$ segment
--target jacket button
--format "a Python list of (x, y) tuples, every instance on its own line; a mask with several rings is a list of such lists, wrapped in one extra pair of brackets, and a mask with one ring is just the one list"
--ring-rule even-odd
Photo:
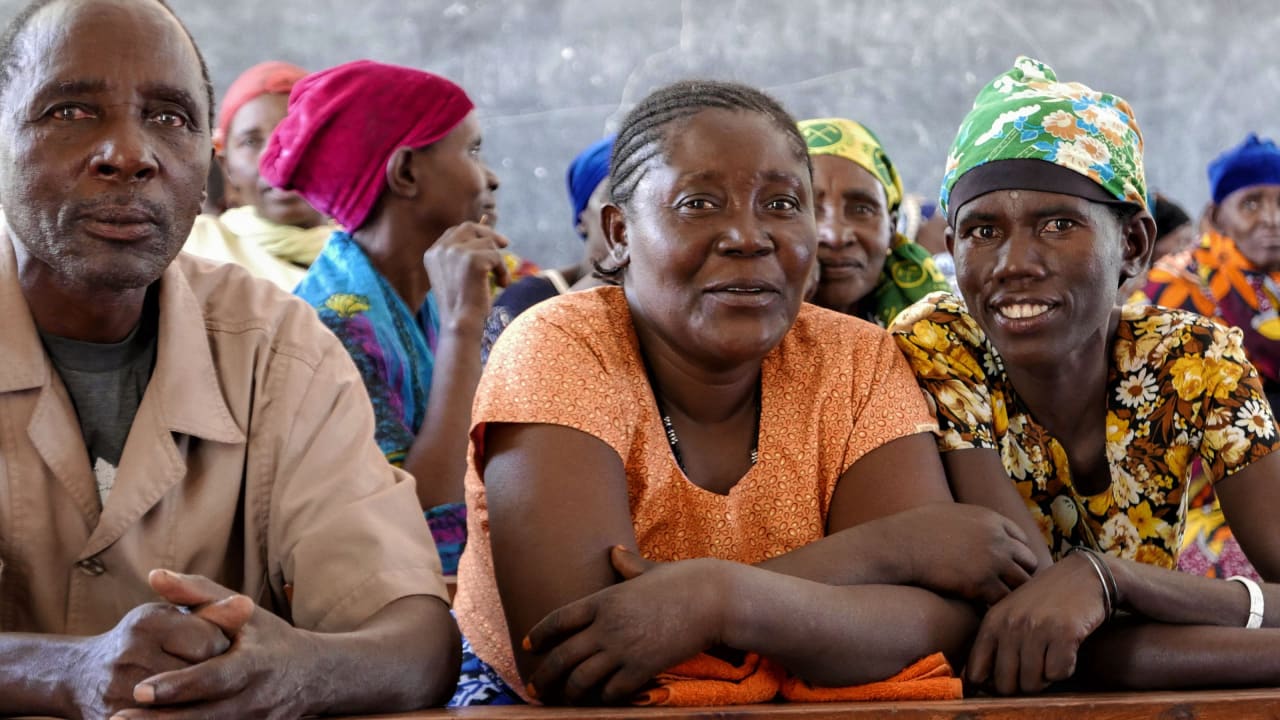
[(86, 574), (92, 576), (99, 576), (105, 572), (105, 566), (98, 557), (93, 557), (77, 562), (76, 565), (79, 569)]

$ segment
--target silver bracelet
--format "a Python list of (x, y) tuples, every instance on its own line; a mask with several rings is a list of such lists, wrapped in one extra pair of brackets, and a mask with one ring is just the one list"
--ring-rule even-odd
[(1260, 587), (1254, 580), (1241, 576), (1233, 576), (1227, 580), (1238, 582), (1245, 587), (1249, 595), (1249, 613), (1245, 628), (1250, 629), (1257, 629), (1262, 627), (1264, 612), (1264, 597)]
[(1107, 577), (1109, 570), (1104, 573), (1103, 560), (1097, 556), (1096, 551), (1083, 547), (1077, 546), (1068, 551), (1068, 555), (1078, 552), (1083, 555), (1093, 567), (1100, 581), (1103, 590), (1104, 610), (1104, 619), (1109, 619), (1115, 614), (1115, 600), (1113, 587), (1108, 581)]

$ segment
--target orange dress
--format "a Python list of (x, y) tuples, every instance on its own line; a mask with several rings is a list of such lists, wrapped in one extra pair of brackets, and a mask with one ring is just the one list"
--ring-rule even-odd
[(724, 496), (703, 489), (686, 479), (671, 453), (642, 361), (630, 312), (621, 288), (605, 287), (552, 298), (521, 315), (496, 343), (476, 395), (466, 482), (469, 542), (459, 565), (459, 589), (454, 608), (459, 625), (478, 657), (494, 669), (513, 689), (522, 690), (494, 575), (485, 489), (475, 461), (483, 454), (484, 425), (489, 422), (554, 424), (569, 427), (597, 437), (617, 452), (624, 465), (633, 526), (641, 555), (659, 562), (710, 556), (754, 565), (823, 538), (830, 501), (840, 476), (867, 452), (900, 437), (931, 431), (936, 427), (910, 369), (886, 331), (871, 323), (806, 304), (782, 342), (763, 359), (758, 463)]

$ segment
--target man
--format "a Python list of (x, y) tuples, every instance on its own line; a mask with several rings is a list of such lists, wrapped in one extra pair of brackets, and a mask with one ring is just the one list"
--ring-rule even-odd
[(20, 13), (0, 43), (0, 283), (0, 604), (0, 713), (97, 718), (299, 716), (309, 714), (396, 711), (442, 702), (456, 680), (459, 645), (439, 569), (409, 478), (386, 463), (374, 442), (371, 405), (348, 355), (310, 308), (236, 268), (177, 256), (199, 208), (211, 157), (211, 94), (203, 61), (186, 30), (160, 0), (39, 0)]

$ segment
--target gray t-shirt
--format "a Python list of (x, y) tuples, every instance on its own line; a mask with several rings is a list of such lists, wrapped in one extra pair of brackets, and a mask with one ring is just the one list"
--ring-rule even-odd
[(40, 333), (43, 343), (73, 402), (97, 482), (100, 499), (104, 505), (111, 490), (127, 437), (153, 369), (155, 359), (158, 318), (154, 292), (149, 292), (141, 321), (125, 339), (117, 343), (91, 343)]

